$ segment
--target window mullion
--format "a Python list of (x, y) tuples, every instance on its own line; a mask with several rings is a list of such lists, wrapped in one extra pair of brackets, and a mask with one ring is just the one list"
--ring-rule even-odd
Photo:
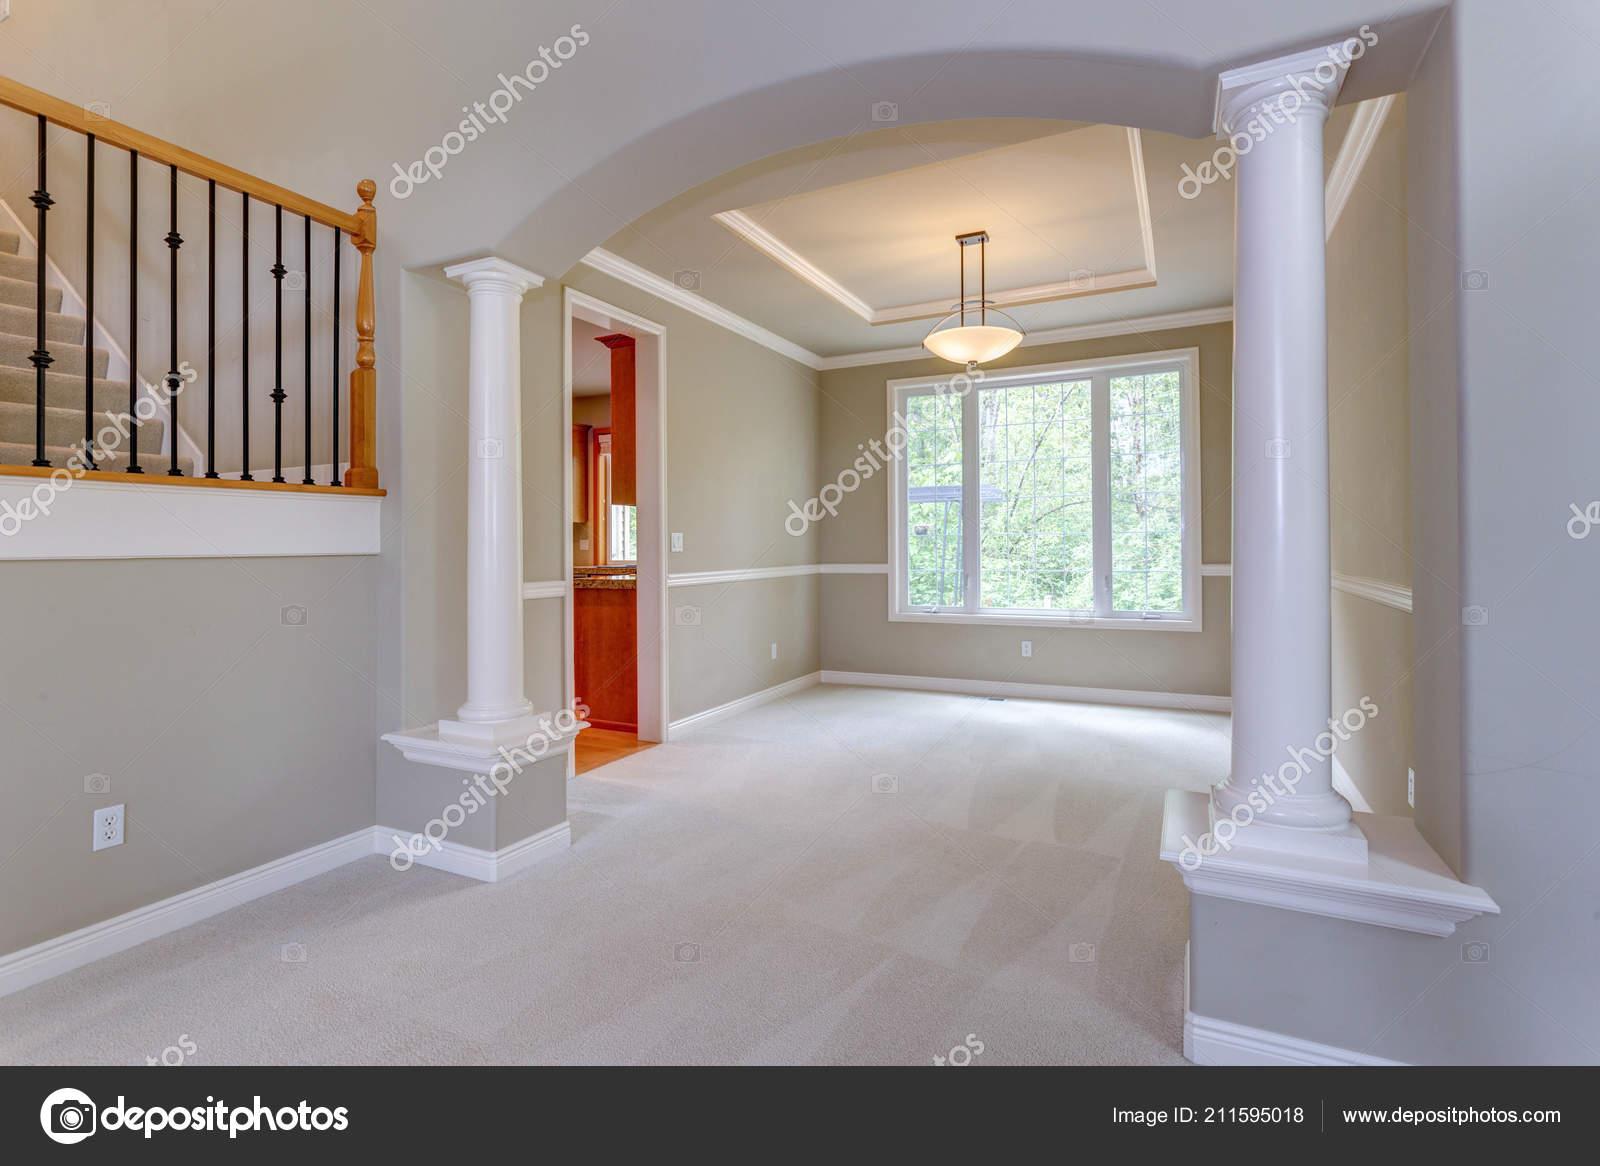
[(981, 486), (979, 416), (979, 387), (972, 383), (963, 399), (962, 428), (962, 512), (964, 581), (963, 594), (965, 611), (975, 613), (981, 608), (981, 546), (980, 542), (981, 510)]
[(1112, 553), (1110, 484), (1109, 475), (1110, 443), (1109, 439), (1110, 425), (1109, 373), (1098, 373), (1092, 378), (1091, 427), (1093, 498), (1094, 591), (1096, 616), (1109, 617), (1112, 613), (1112, 590), (1111, 585)]

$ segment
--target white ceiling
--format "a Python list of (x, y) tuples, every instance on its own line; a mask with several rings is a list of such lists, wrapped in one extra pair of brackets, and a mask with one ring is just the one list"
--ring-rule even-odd
[[(602, 246), (823, 357), (915, 346), (932, 326), (928, 311), (900, 322), (871, 323), (860, 314), (927, 302), (941, 314), (958, 298), (956, 233), (984, 229), (990, 233), (987, 260), (989, 298), (1012, 288), (1066, 281), (1063, 297), (1007, 309), (1029, 332), (1231, 304), (1234, 190), (1228, 181), (1203, 188), (1197, 198), (1182, 198), (1178, 180), (1216, 151), (1216, 141), (1149, 132), (1134, 135), (1142, 166), (1135, 167), (1124, 128), (1042, 119), (983, 119), (879, 129), (778, 154), (696, 187), (638, 219)], [(1155, 285), (1096, 291), (1092, 280), (1143, 270), (1145, 264), (1145, 190)], [(778, 247), (758, 247), (714, 216), (736, 211)], [(1342, 106), (1330, 121), (1326, 154), (1330, 165), (1351, 112)], [(969, 279), (975, 279), (977, 255), (969, 253)]]
[[(890, 101), (907, 127), (974, 115), (1071, 117), (1199, 136), (1210, 126), (1215, 78), (1223, 69), (1342, 39), (1369, 21), (1380, 41), (1351, 71), (1341, 97), (1349, 102), (1406, 88), (1445, 0), (1188, 0), (1183, 4), (1109, 4), (1101, 0), (1015, 0), (997, 14), (947, 0), (817, 1), (779, 6), (738, 0), (665, 4), (626, 0), (461, 0), (447, 6), (415, 0), (278, 0), (264, 21), (257, 5), (178, 0), (152, 5), (98, 0), (13, 5), (0, 37), (0, 73), (75, 103), (105, 102), (122, 121), (334, 205), (353, 209), (357, 178), (379, 180), (380, 279), (400, 269), (495, 253), (555, 280), (597, 243), (671, 196), (754, 158), (872, 128), (871, 109)], [(491, 99), (501, 73), (519, 69), (579, 23), (590, 41), (492, 129), (404, 200), (390, 191), (396, 169), (419, 159), (459, 122), (463, 104)], [(397, 311), (396, 294), (384, 292), (379, 312)], [(1146, 139), (1147, 167), (1157, 173), (1152, 133)], [(781, 197), (779, 189), (728, 205)]]

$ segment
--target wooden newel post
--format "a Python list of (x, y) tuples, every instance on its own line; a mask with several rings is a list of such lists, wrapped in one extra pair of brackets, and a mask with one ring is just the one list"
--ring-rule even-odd
[(356, 368), (350, 373), (350, 459), (343, 481), (347, 487), (375, 488), (379, 485), (376, 461), (376, 422), (375, 315), (372, 255), (376, 245), (376, 211), (371, 202), (376, 192), (375, 181), (368, 179), (360, 182), (357, 189), (363, 205), (355, 211), (361, 230), (350, 239), (361, 255), (356, 309), (357, 349)]

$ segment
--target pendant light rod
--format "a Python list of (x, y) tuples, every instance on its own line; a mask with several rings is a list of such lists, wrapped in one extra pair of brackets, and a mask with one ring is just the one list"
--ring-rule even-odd
[(988, 237), (986, 229), (962, 234), (956, 236), (960, 261), (960, 301), (959, 310), (961, 315), (960, 324), (965, 327), (965, 313), (967, 301), (965, 294), (965, 249), (975, 244), (980, 246), (980, 324), (985, 319), (986, 273), (986, 263), (984, 259)]

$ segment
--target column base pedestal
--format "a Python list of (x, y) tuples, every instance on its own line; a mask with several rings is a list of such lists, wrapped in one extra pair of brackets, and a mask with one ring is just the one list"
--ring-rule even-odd
[(437, 725), (437, 736), (440, 741), (468, 749), (492, 753), (503, 747), (523, 744), (533, 735), (541, 732), (541, 726), (548, 729), (548, 715), (541, 717), (530, 713), (526, 715), (495, 721), (476, 722), (442, 718)]
[(1212, 802), (1208, 812), (1212, 838), (1221, 843), (1223, 838), (1216, 833), (1220, 823), (1226, 833), (1230, 824), (1237, 826), (1227, 842), (1228, 849), (1282, 855), (1365, 866), (1368, 861), (1368, 843), (1365, 834), (1353, 822), (1332, 830), (1277, 825), (1257, 820), (1239, 827)]

